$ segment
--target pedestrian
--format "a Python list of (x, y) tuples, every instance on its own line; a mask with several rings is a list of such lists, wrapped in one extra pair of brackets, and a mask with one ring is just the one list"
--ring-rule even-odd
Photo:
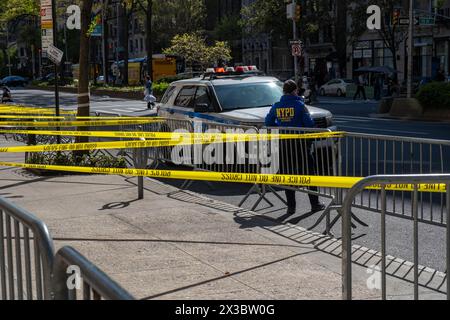
[[(294, 80), (289, 80), (284, 83), (283, 90), (284, 95), (282, 96), (280, 101), (274, 104), (271, 109), (265, 120), (266, 127), (287, 127), (310, 128), (314, 127), (315, 123), (305, 105), (302, 98), (298, 95), (299, 89)], [(311, 152), (312, 140), (295, 139), (297, 140), (281, 140), (279, 149), (280, 165), (280, 174), (293, 174), (294, 170), (296, 175), (315, 175), (314, 159)], [(291, 215), (296, 213), (296, 194), (294, 190), (286, 190), (286, 196), (288, 205), (287, 214)], [(319, 201), (319, 196), (310, 194), (309, 198), (311, 206), (311, 212), (317, 212), (325, 209), (325, 205)], [(317, 187), (310, 187), (309, 190), (313, 192), (318, 192)], [(303, 164), (300, 169), (295, 162)]]
[(153, 95), (152, 83), (151, 78), (148, 74), (146, 77), (146, 80), (144, 94), (144, 99), (147, 103), (148, 110), (149, 109), (153, 109), (153, 106), (156, 101), (156, 99)]
[(441, 67), (437, 72), (435, 79), (435, 81), (440, 82), (444, 82), (445, 80), (445, 76), (444, 72)]
[(362, 93), (364, 101), (365, 100), (367, 100), (364, 84), (364, 78), (362, 74), (356, 78), (356, 80), (357, 90), (353, 98), (354, 102), (355, 101), (357, 96), (360, 97)]
[(374, 81), (374, 98), (377, 102), (378, 101), (381, 99), (382, 83), (382, 76), (380, 75), (376, 75)]
[(6, 86), (2, 86), (2, 97), (1, 102), (4, 103), (12, 102), (12, 98), (10, 89)]
[(316, 77), (313, 75), (311, 78), (310, 86), (311, 96), (311, 102), (317, 102), (317, 84)]

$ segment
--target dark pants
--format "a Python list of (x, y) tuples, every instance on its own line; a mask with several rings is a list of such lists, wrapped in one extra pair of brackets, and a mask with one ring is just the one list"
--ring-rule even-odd
[[(296, 192), (292, 190), (286, 190), (285, 192), (288, 205), (288, 208), (293, 209), (297, 208), (296, 207)], [(319, 204), (319, 198), (318, 196), (309, 194), (308, 196), (310, 201), (311, 206), (313, 206)], [(317, 187), (308, 187), (309, 190), (317, 192)]]
[[(316, 175), (315, 164), (315, 160), (311, 152), (312, 142), (305, 140), (280, 140), (280, 174), (297, 175)], [(296, 206), (296, 192), (293, 190), (285, 190), (288, 206), (288, 207), (294, 209)], [(317, 205), (319, 202), (319, 197), (316, 195), (309, 195), (311, 206)], [(308, 187), (308, 190), (315, 192), (319, 191), (317, 187)], [(282, 133), (290, 133), (288, 132), (279, 132)]]
[(367, 100), (366, 95), (366, 94), (364, 86), (357, 86), (357, 90), (353, 98), (353, 100), (356, 100), (357, 95), (359, 98), (361, 93), (362, 93), (364, 100)]

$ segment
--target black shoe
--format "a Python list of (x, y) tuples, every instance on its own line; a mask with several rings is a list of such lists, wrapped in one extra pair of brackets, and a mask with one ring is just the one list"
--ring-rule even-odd
[(313, 213), (325, 210), (326, 207), (325, 204), (321, 203), (318, 203), (311, 206), (311, 212), (313, 212)]
[(286, 213), (286, 215), (294, 215), (296, 212), (296, 208), (294, 207), (289, 208), (289, 206)]

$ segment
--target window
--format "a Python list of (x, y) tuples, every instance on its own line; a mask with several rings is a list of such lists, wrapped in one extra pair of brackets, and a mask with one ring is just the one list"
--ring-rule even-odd
[(139, 49), (139, 44), (137, 38), (135, 41), (135, 47), (137, 52), (141, 51)]
[(209, 96), (208, 91), (206, 86), (201, 86), (197, 89), (195, 101), (195, 105), (200, 104), (206, 104), (209, 106), (211, 106), (211, 101)]
[(129, 42), (129, 51), (132, 52), (133, 52), (133, 42), (131, 39)]
[(223, 85), (215, 86), (215, 90), (220, 104), (224, 110), (231, 110), (251, 108), (258, 108), (271, 106), (276, 102), (278, 102), (283, 94), (282, 88), (283, 84), (280, 82), (262, 82), (262, 83)]
[(162, 105), (163, 104), (169, 103), (168, 102), (171, 98), (174, 93), (176, 88), (175, 86), (171, 86), (166, 92), (163, 97), (161, 101)]
[(182, 88), (176, 100), (175, 101), (175, 106), (183, 107), (188, 108), (193, 108), (192, 103), (195, 93), (196, 88), (193, 86), (189, 86)]
[(143, 38), (140, 38), (140, 43), (141, 51), (145, 50), (144, 49)]

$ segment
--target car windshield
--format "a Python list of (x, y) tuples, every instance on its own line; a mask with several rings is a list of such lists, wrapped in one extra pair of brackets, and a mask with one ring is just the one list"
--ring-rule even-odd
[(231, 110), (272, 106), (274, 103), (278, 102), (283, 94), (282, 83), (271, 81), (267, 82), (245, 84), (225, 85), (215, 86), (215, 90), (220, 104), (224, 110)]

